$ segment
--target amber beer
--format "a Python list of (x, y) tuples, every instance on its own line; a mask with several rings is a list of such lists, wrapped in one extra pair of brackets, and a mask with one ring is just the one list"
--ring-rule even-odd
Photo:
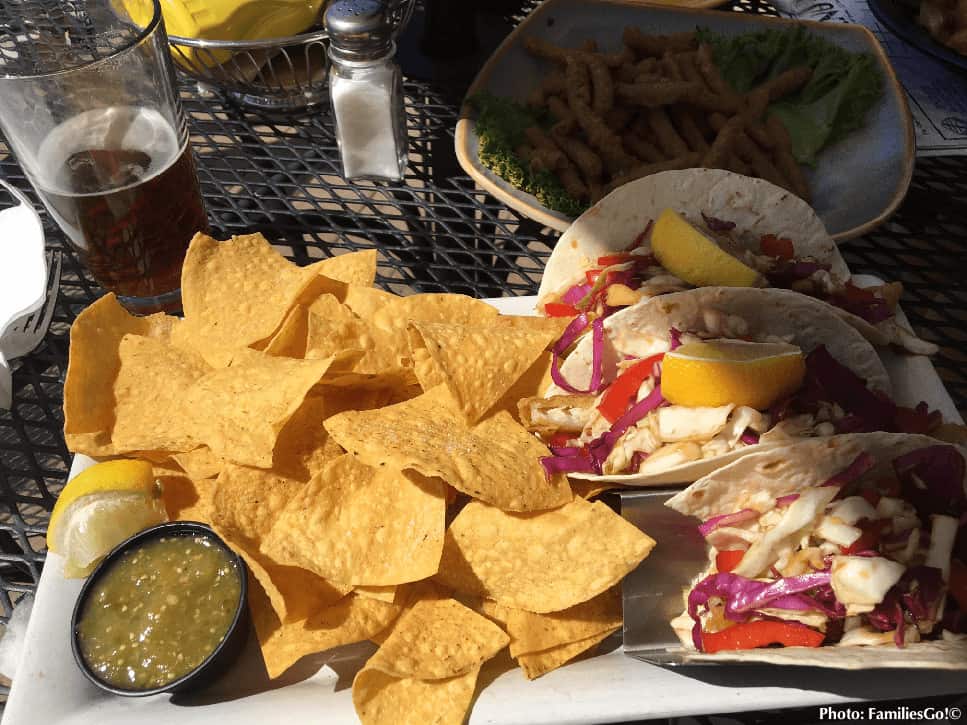
[(189, 145), (179, 142), (180, 135), (160, 113), (148, 108), (115, 107), (87, 111), (57, 126), (42, 143), (37, 156), (41, 178), (35, 180), (38, 193), (99, 284), (116, 293), (133, 311), (146, 312), (177, 306), (181, 269), (188, 243), (195, 232), (209, 230)]

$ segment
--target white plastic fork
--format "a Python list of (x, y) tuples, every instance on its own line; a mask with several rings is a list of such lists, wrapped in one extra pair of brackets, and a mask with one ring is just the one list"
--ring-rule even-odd
[(62, 256), (60, 251), (55, 250), (46, 252), (45, 257), (47, 276), (45, 298), (41, 307), (13, 321), (0, 337), (0, 410), (9, 409), (12, 404), (12, 374), (8, 360), (12, 360), (27, 354), (39, 345), (50, 326), (59, 290)]
[[(0, 210), (0, 342), (5, 331), (13, 325), (17, 325), (19, 331), (14, 339), (14, 348), (30, 350), (38, 344), (49, 324), (49, 316), (41, 314), (39, 320), (48, 319), (47, 324), (38, 326), (36, 321), (26, 324), (28, 315), (39, 309), (43, 310), (46, 301), (53, 307), (53, 301), (50, 297), (50, 267), (44, 253), (45, 243), (42, 223), (30, 200), (15, 188), (0, 178), (0, 185), (15, 201), (14, 205)], [(12, 394), (12, 384), (9, 366), (4, 358), (4, 349), (0, 343), (0, 409), (10, 408)], [(56, 283), (59, 287), (59, 262), (58, 258)], [(25, 324), (21, 327), (18, 323), (22, 318)]]
[(42, 307), (15, 320), (0, 336), (0, 353), (8, 362), (27, 354), (37, 347), (43, 338), (50, 326), (59, 290), (62, 262), (62, 253), (56, 249), (45, 252), (47, 274), (45, 300)]

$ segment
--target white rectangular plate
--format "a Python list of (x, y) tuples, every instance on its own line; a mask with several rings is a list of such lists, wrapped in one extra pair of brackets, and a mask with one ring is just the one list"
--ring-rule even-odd
[[(486, 683), (473, 707), (469, 725), (501, 724), (566, 725), (809, 706), (865, 700), (901, 699), (963, 692), (963, 673), (899, 670), (866, 673), (762, 666), (662, 668), (623, 655), (618, 636), (607, 640), (599, 656), (573, 663), (529, 683), (519, 669), (508, 670), (497, 661), (485, 667), (480, 680)], [(375, 649), (366, 642), (305, 658), (277, 681), (268, 681), (256, 644), (252, 640), (232, 670), (210, 688), (197, 695), (120, 698), (101, 693), (83, 677), (72, 659), (69, 642), (70, 617), (82, 581), (62, 578), (62, 558), (50, 553), (40, 581), (18, 673), (4, 714), (3, 725), (128, 725), (132, 723), (192, 725), (223, 723), (250, 725), (317, 723), (336, 725), (357, 723), (351, 700), (351, 679)], [(950, 422), (963, 422), (928, 358), (884, 354), (884, 360), (893, 381), (897, 401), (908, 406), (924, 399)], [(487, 300), (504, 314), (534, 314), (535, 297)], [(87, 457), (76, 456), (71, 477), (91, 463)], [(858, 284), (878, 283), (876, 279), (859, 277)]]

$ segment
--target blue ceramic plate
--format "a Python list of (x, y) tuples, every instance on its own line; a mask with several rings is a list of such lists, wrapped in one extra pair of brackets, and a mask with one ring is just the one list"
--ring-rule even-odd
[(875, 17), (898, 37), (917, 48), (963, 70), (967, 70), (967, 58), (944, 45), (933, 38), (925, 28), (917, 23), (916, 14), (911, 8), (895, 0), (868, 0), (868, 4)]
[[(546, 0), (506, 39), (480, 71), (467, 95), (483, 91), (523, 101), (546, 73), (546, 65), (528, 54), (521, 45), (522, 38), (533, 35), (570, 48), (589, 38), (596, 40), (601, 50), (619, 50), (624, 26), (636, 25), (653, 34), (689, 31), (701, 26), (729, 36), (801, 24), (814, 33), (851, 52), (872, 53), (884, 76), (884, 93), (879, 105), (870, 112), (866, 126), (821, 153), (816, 168), (807, 172), (813, 195), (812, 204), (834, 239), (845, 240), (866, 233), (887, 219), (901, 202), (912, 178), (915, 150), (912, 122), (904, 93), (880, 44), (865, 27), (847, 24), (786, 20), (741, 13), (647, 6), (630, 0)], [(455, 140), (457, 157), (464, 170), (486, 191), (522, 214), (562, 232), (573, 220), (540, 204), (536, 198), (513, 187), (481, 164), (473, 120), (465, 117), (458, 122)]]

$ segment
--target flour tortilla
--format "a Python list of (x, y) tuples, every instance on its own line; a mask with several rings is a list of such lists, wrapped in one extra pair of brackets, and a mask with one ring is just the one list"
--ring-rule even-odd
[[(892, 467), (892, 460), (914, 450), (944, 443), (923, 435), (880, 433), (864, 433), (805, 440), (794, 444), (748, 455), (702, 478), (667, 501), (666, 506), (704, 521), (712, 516), (734, 512), (757, 502), (800, 491), (808, 487), (819, 485), (846, 468), (860, 453), (867, 452), (877, 460), (877, 467)], [(798, 647), (721, 652), (713, 654), (686, 652), (686, 663), (713, 662), (751, 662), (784, 665), (818, 666), (850, 670), (873, 668), (904, 668), (962, 670), (967, 669), (967, 638), (910, 643), (901, 649), (885, 646), (858, 646), (803, 648)], [(874, 477), (878, 474), (875, 467), (869, 474)], [(967, 450), (958, 449), (967, 457)]]
[[(858, 332), (830, 311), (829, 305), (791, 291), (756, 288), (709, 287), (664, 295), (640, 302), (616, 313), (605, 320), (604, 380), (615, 379), (617, 362), (625, 353), (641, 357), (659, 350), (668, 350), (670, 328), (683, 331), (702, 332), (709, 330), (710, 311), (738, 316), (748, 324), (750, 334), (755, 340), (767, 335), (781, 337), (792, 336), (791, 342), (807, 353), (824, 344), (832, 357), (866, 380), (869, 387), (892, 395), (891, 384), (886, 370), (872, 345)], [(691, 482), (721, 466), (754, 452), (785, 444), (773, 443), (744, 447), (726, 454), (691, 462), (654, 474), (621, 474), (599, 475), (580, 473), (568, 474), (573, 478), (610, 481), (626, 485), (653, 486), (662, 484)], [(586, 335), (564, 362), (560, 370), (567, 381), (581, 390), (589, 387), (592, 368), (593, 345), (591, 335)], [(544, 397), (563, 393), (557, 386), (551, 386)]]
[(796, 257), (810, 256), (831, 266), (830, 274), (835, 281), (843, 284), (851, 275), (835, 243), (812, 208), (797, 196), (764, 180), (716, 169), (690, 169), (654, 174), (623, 185), (603, 198), (579, 217), (560, 238), (546, 266), (538, 294), (540, 298), (579, 280), (585, 268), (594, 265), (598, 257), (626, 249), (646, 227), (649, 221), (656, 220), (664, 209), (673, 208), (694, 224), (703, 224), (702, 214), (734, 222), (739, 243), (746, 242), (749, 249), (758, 252), (761, 235), (771, 234), (792, 240)]
[(755, 502), (773, 502), (775, 498), (821, 484), (848, 467), (861, 453), (866, 452), (873, 456), (879, 465), (890, 468), (894, 458), (926, 446), (945, 445), (942, 441), (923, 435), (874, 432), (805, 439), (793, 444), (750, 454), (703, 477), (667, 501), (665, 505), (684, 514), (694, 516), (704, 521), (713, 516), (734, 512), (747, 507), (761, 509)]
[[(771, 234), (792, 240), (796, 257), (810, 257), (830, 266), (831, 279), (839, 285), (845, 284), (851, 274), (836, 244), (813, 209), (799, 197), (764, 180), (716, 169), (691, 169), (654, 174), (623, 185), (606, 196), (577, 219), (559, 239), (546, 266), (538, 295), (541, 300), (555, 292), (561, 292), (583, 280), (584, 270), (595, 265), (598, 257), (625, 250), (665, 208), (673, 208), (694, 224), (703, 224), (702, 214), (734, 222), (738, 245), (759, 253), (761, 235)], [(934, 354), (937, 346), (919, 339), (893, 317), (875, 325), (838, 307), (828, 305), (829, 309), (847, 322), (875, 345), (896, 344), (915, 354)]]

